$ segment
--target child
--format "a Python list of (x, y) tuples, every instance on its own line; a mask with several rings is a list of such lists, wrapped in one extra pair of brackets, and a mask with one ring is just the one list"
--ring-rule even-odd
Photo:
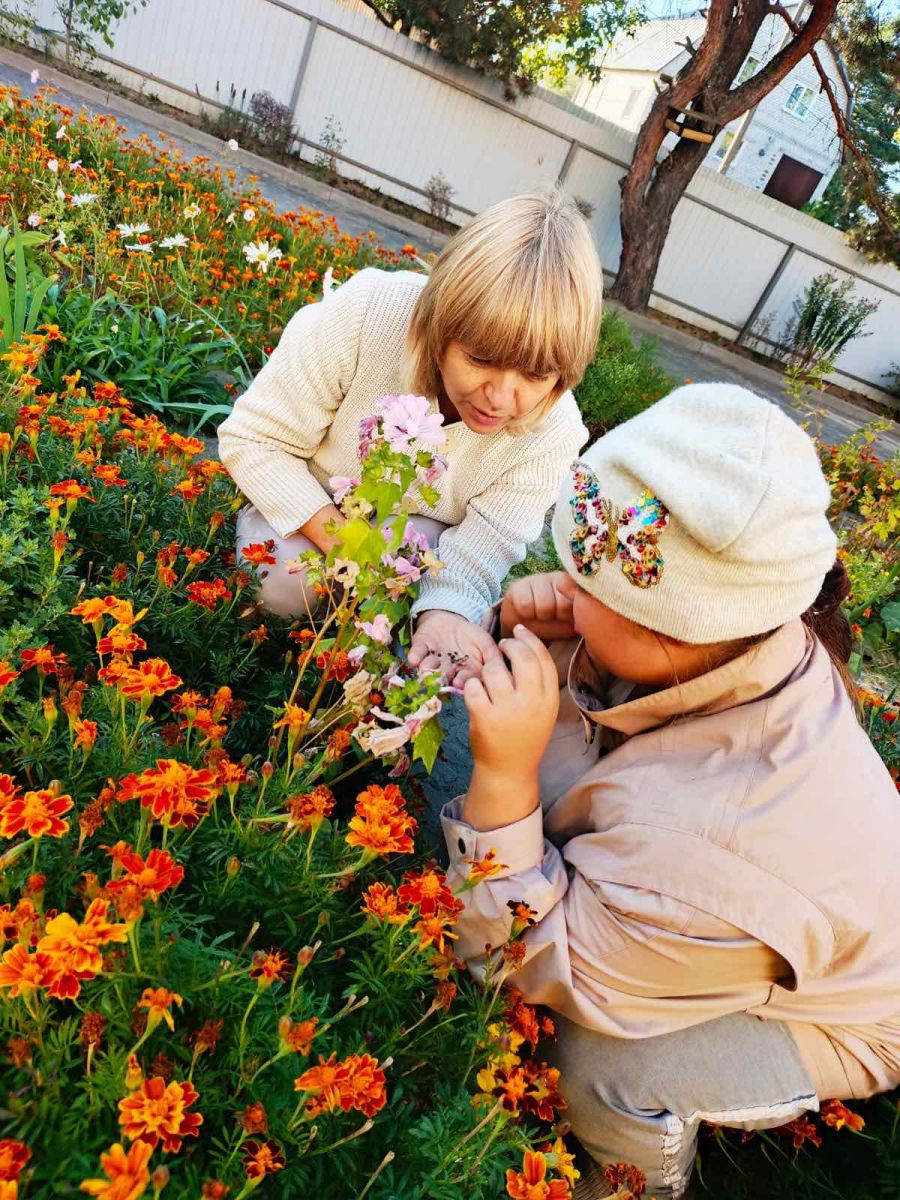
[[(830, 496), (811, 439), (776, 407), (737, 386), (710, 384), (683, 387), (591, 446), (563, 484), (552, 532), (565, 571), (518, 581), (505, 598), (500, 620), (513, 637), (500, 644), (510, 666), (495, 658), (465, 688), (475, 766), (468, 794), (445, 807), (443, 822), (455, 883), (492, 848), (504, 869), (466, 895), (457, 951), (483, 976), (487, 947), (498, 948), (510, 935), (510, 906), (525, 901), (536, 923), (524, 933), (525, 959), (508, 979), (527, 999), (556, 1010), (559, 1041), (553, 1051), (573, 1130), (594, 1161), (635, 1163), (647, 1176), (647, 1195), (679, 1197), (688, 1185), (700, 1120), (748, 1129), (781, 1126), (828, 1098), (866, 1097), (900, 1084), (900, 914), (895, 875), (900, 853), (900, 806), (893, 782), (859, 725), (845, 684), (851, 632), (839, 609), (848, 589), (826, 514)], [(594, 1165), (575, 1195), (608, 1195)]]
[(262, 583), (262, 603), (282, 616), (301, 616), (310, 608), (301, 575), (289, 573), (285, 565), (312, 546), (327, 552), (333, 542), (328, 526), (343, 519), (332, 498), (340, 479), (358, 474), (359, 421), (373, 414), (382, 395), (411, 392), (426, 396), (445, 419), (447, 469), (439, 484), (440, 500), (432, 510), (420, 505), (422, 532), (434, 543), (446, 570), (423, 581), (414, 612), (418, 618), (409, 662), (425, 669), (440, 669), (460, 684), (498, 650), (484, 627), (504, 578), (538, 534), (566, 469), (588, 437), (571, 391), (594, 355), (599, 328), (602, 275), (590, 232), (574, 206), (555, 196), (520, 195), (488, 208), (451, 239), (428, 275), (365, 269), (320, 302), (296, 312), (271, 357), (219, 430), (221, 459), (251, 503), (238, 517), (238, 548), (272, 539), (277, 562)]

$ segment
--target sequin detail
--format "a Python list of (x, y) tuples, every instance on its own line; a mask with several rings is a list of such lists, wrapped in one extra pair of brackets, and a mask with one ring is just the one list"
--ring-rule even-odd
[(657, 497), (645, 489), (634, 505), (620, 509), (600, 495), (599, 480), (584, 463), (576, 463), (572, 469), (575, 495), (570, 500), (576, 524), (570, 538), (570, 548), (577, 571), (590, 577), (599, 570), (604, 559), (613, 564), (618, 557), (622, 571), (633, 585), (644, 589), (659, 583), (665, 563), (656, 540), (668, 525), (668, 511)]

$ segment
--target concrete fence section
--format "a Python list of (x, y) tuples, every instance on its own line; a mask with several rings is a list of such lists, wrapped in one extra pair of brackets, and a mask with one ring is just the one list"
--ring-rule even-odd
[[(429, 179), (440, 171), (453, 186), (453, 214), (459, 221), (504, 196), (561, 183), (569, 193), (595, 205), (591, 222), (606, 272), (613, 276), (619, 256), (619, 183), (631, 159), (635, 136), (542, 89), (509, 104), (496, 83), (448, 63), (434, 53), (334, 0), (154, 0), (116, 26), (113, 47), (97, 55), (103, 71), (132, 87), (192, 113), (216, 111), (235, 97), (246, 106), (255, 91), (267, 91), (293, 111), (303, 159), (320, 157), (329, 124), (338, 137), (330, 144), (345, 174), (421, 208)], [(900, 270), (870, 262), (849, 248), (840, 233), (739, 183), (701, 167), (675, 214), (656, 282), (652, 306), (735, 340), (751, 341), (751, 325), (768, 318), (768, 336), (777, 340), (791, 314), (793, 303), (813, 277), (827, 270), (855, 278), (858, 293), (880, 303), (866, 328), (869, 335), (851, 344), (838, 360), (833, 380), (884, 399), (889, 370), (900, 361)], [(53, 0), (35, 0), (36, 19), (47, 31), (59, 26)], [(47, 33), (22, 31), (33, 45), (59, 47)]]

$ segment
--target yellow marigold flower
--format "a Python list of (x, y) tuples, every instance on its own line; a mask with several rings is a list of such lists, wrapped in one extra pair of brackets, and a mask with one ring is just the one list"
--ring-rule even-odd
[(163, 987), (144, 989), (137, 1007), (148, 1009), (148, 1029), (152, 1030), (163, 1020), (170, 1030), (174, 1032), (174, 1021), (171, 1011), (172, 1005), (182, 1006), (182, 996)]

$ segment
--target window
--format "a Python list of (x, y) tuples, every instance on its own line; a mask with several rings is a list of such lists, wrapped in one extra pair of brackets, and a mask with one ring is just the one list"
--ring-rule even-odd
[(815, 94), (813, 88), (802, 84), (794, 84), (783, 110), (793, 113), (799, 120), (805, 120), (809, 114)]
[(760, 59), (750, 54), (746, 60), (735, 80), (735, 86), (739, 86), (745, 82), (755, 74), (760, 65)]
[[(724, 159), (735, 137), (735, 133), (731, 131), (726, 131), (720, 140), (714, 152), (714, 157), (720, 161)], [(740, 147), (735, 158), (739, 157), (743, 147)]]

